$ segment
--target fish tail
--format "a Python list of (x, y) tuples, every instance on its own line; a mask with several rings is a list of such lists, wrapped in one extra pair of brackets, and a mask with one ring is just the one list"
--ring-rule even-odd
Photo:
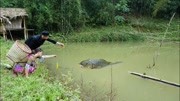
[(118, 62), (110, 63), (112, 65), (122, 63), (122, 61), (116, 61)]

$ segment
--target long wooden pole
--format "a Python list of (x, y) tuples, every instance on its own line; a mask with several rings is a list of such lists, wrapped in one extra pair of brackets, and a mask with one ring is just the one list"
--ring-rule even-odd
[(24, 35), (25, 41), (28, 37), (28, 35), (26, 27), (26, 23), (25, 19), (26, 20), (24, 15), (23, 20), (24, 31)]
[(153, 62), (152, 66), (149, 67), (154, 67), (156, 64), (156, 62), (158, 58), (159, 54), (158, 54), (160, 50), (160, 49), (162, 46), (164, 40), (166, 36), (171, 23), (176, 13), (174, 13), (170, 19), (169, 23), (168, 23), (164, 34), (160, 43), (160, 45), (155, 53), (155, 55), (153, 57)]
[(164, 83), (170, 85), (178, 87), (180, 87), (180, 84), (179, 84), (172, 82), (164, 80), (150, 76), (143, 74), (135, 72), (131, 72), (129, 71), (130, 74), (142, 77), (142, 78), (146, 78), (152, 80)]
[(2, 22), (1, 24), (0, 22), (1, 25), (0, 26), (2, 27), (2, 31), (4, 39), (7, 40), (7, 36), (6, 33), (7, 35), (5, 27)]

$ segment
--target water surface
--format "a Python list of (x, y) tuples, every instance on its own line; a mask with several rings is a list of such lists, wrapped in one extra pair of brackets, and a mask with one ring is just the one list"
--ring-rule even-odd
[[(128, 73), (128, 71), (136, 72), (141, 73), (145, 73), (148, 75), (159, 78), (169, 81), (179, 83), (179, 44), (175, 43), (164, 43), (160, 49), (158, 42), (141, 42), (135, 43), (131, 42), (127, 43), (123, 43), (119, 42), (120, 43), (69, 43), (65, 44), (65, 48), (54, 47), (53, 45), (48, 45), (42, 46), (46, 54), (56, 54), (57, 56), (56, 58), (45, 60), (50, 69), (56, 77), (60, 77), (60, 74), (64, 73), (65, 75), (69, 71), (71, 72), (74, 80), (78, 82), (81, 86), (85, 85), (88, 89), (94, 86), (95, 90), (91, 90), (91, 93), (94, 93), (94, 95), (89, 93), (89, 97), (98, 96), (103, 97), (108, 101), (108, 95), (111, 91), (111, 86), (115, 95), (115, 101), (179, 101), (179, 88), (170, 85), (164, 84), (134, 76)], [(104, 59), (111, 62), (122, 61), (123, 63), (107, 66), (101, 69), (93, 69), (81, 68), (79, 64), (82, 60), (91, 59), (95, 59)], [(151, 68), (147, 68), (153, 65), (153, 57), (155, 60), (155, 66)], [(89, 100), (93, 100), (93, 98), (89, 98)], [(59, 68), (56, 67), (58, 63)], [(98, 101), (101, 99), (95, 99)], [(112, 67), (112, 72), (110, 71)]]

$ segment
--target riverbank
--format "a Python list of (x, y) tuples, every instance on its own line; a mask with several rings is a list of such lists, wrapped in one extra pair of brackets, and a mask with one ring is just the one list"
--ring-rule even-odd
[[(1, 83), (0, 90), (0, 100), (7, 101), (14, 100), (18, 100), (18, 101), (22, 100), (35, 101), (35, 100), (40, 101), (44, 100), (51, 101), (59, 100), (62, 101), (71, 101), (69, 100), (77, 101), (81, 101), (80, 98), (80, 92), (78, 89), (78, 87), (74, 88), (68, 87), (70, 86), (65, 86), (63, 83), (56, 79), (50, 76), (48, 70), (45, 65), (41, 64), (38, 64), (38, 69), (28, 78), (26, 78), (22, 76), (15, 77), (12, 73), (12, 71), (5, 68), (1, 66), (0, 71), (0, 85)], [(6, 54), (13, 43), (12, 41), (6, 41), (1, 38), (0, 37), (1, 60), (0, 62), (4, 63), (8, 63), (7, 59), (6, 58)]]
[[(171, 23), (167, 30), (166, 35), (165, 34), (165, 32), (167, 28), (169, 21), (169, 20), (162, 19), (158, 19), (146, 17), (141, 17), (143, 18), (130, 18), (128, 23), (120, 25), (107, 26), (95, 27), (96, 28), (90, 27), (86, 27), (80, 30), (70, 33), (69, 34), (64, 36), (63, 33), (56, 33), (52, 34), (52, 37), (55, 39), (68, 42), (114, 42), (121, 41), (119, 42), (126, 41), (142, 41), (146, 40), (155, 41), (161, 41), (164, 38), (164, 40), (167, 41), (180, 41), (179, 32), (179, 28), (180, 28), (179, 24), (180, 22), (179, 18), (174, 18)], [(164, 34), (165, 36), (165, 38), (164, 37)]]

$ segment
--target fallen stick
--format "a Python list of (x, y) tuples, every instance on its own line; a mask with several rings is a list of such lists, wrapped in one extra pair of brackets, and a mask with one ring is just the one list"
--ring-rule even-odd
[(12, 68), (12, 66), (8, 64), (4, 63), (0, 63), (0, 66), (8, 68)]
[(143, 78), (145, 78), (156, 81), (160, 82), (174, 86), (179, 87), (180, 87), (180, 84), (179, 84), (172, 82), (164, 80), (150, 76), (144, 74), (133, 72), (129, 72), (131, 71), (127, 72), (133, 75), (139, 76)]

